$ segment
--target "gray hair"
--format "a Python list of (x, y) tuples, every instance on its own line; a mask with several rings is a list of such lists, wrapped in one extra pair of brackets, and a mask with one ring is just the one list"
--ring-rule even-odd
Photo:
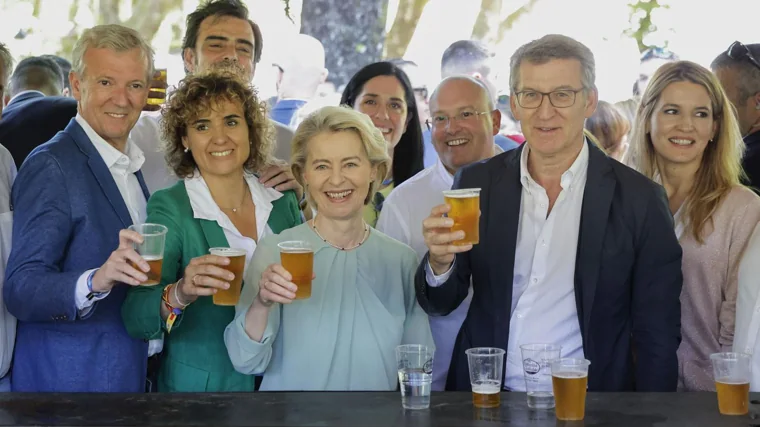
[(510, 66), (510, 89), (515, 92), (519, 83), (519, 69), (524, 60), (536, 64), (543, 64), (555, 59), (575, 59), (580, 62), (582, 71), (582, 83), (585, 89), (595, 89), (595, 61), (594, 56), (590, 49), (581, 43), (567, 36), (554, 34), (550, 34), (521, 46), (511, 57)]
[[(724, 68), (735, 70), (738, 73), (735, 82), (737, 89), (739, 101), (744, 101), (760, 91), (760, 69), (750, 62), (749, 58), (736, 59), (730, 58), (725, 50), (711, 63), (711, 69), (714, 71)], [(760, 60), (760, 44), (745, 45), (754, 58)]]
[(85, 66), (83, 58), (86, 52), (90, 48), (106, 48), (118, 52), (124, 52), (135, 48), (139, 48), (143, 58), (147, 58), (147, 68), (146, 72), (147, 80), (150, 81), (154, 71), (154, 53), (151, 47), (135, 30), (116, 24), (109, 24), (107, 25), (100, 25), (87, 29), (77, 41), (74, 46), (72, 54), (72, 71), (82, 77), (85, 72)]
[(493, 94), (491, 94), (490, 90), (483, 81), (466, 75), (456, 75), (454, 76), (446, 77), (438, 84), (428, 99), (432, 100), (437, 95), (441, 87), (448, 82), (455, 81), (465, 81), (469, 82), (478, 87), (478, 89), (482, 91), (485, 96), (487, 100), (487, 105), (488, 111), (492, 111), (496, 109), (495, 104), (493, 98)]

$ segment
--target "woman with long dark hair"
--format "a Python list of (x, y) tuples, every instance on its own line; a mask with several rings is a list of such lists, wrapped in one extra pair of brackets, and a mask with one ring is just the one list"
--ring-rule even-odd
[(389, 176), (381, 178), (382, 182), (365, 211), (365, 220), (374, 227), (385, 199), (391, 190), (423, 169), (423, 140), (413, 88), (406, 74), (395, 65), (389, 62), (378, 62), (366, 66), (357, 72), (348, 83), (341, 97), (341, 104), (346, 105), (369, 116), (374, 124), (381, 132), (388, 145), (388, 153), (392, 160)]

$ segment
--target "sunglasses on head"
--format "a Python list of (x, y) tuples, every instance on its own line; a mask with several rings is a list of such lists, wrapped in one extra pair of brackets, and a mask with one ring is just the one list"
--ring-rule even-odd
[(734, 41), (729, 47), (726, 52), (729, 58), (739, 61), (746, 59), (750, 61), (753, 65), (760, 69), (760, 63), (752, 54), (748, 47), (738, 41)]

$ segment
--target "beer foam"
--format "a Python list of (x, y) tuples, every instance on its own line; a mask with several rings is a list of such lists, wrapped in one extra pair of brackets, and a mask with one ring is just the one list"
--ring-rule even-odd
[(467, 189), (449, 190), (443, 191), (444, 197), (455, 198), (470, 198), (478, 196), (480, 192), (480, 188), (476, 188), (472, 189)]
[(212, 248), (208, 251), (213, 255), (226, 257), (245, 256), (246, 252), (244, 249), (228, 248)]
[(565, 372), (562, 372), (552, 373), (552, 376), (555, 377), (565, 379), (578, 379), (587, 377), (587, 373), (574, 371), (569, 371)]
[(487, 384), (476, 384), (472, 385), (472, 392), (476, 393), (488, 395), (489, 394), (496, 394), (500, 392), (500, 384), (491, 384), (485, 383)]
[(149, 262), (150, 261), (155, 261), (162, 260), (163, 256), (161, 255), (141, 255), (144, 260)]
[(723, 377), (725, 378), (715, 379), (716, 383), (719, 383), (727, 385), (745, 385), (749, 384), (749, 381), (741, 379), (735, 379), (729, 378)]

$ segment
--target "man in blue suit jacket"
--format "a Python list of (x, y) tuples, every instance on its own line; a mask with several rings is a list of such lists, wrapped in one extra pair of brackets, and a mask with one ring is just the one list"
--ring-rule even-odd
[(470, 390), (466, 350), (475, 347), (505, 348), (505, 386), (511, 390), (525, 390), (520, 344), (545, 343), (562, 345), (562, 357), (589, 359), (588, 389), (594, 391), (676, 391), (678, 372), (677, 350), (680, 343), (681, 250), (663, 188), (604, 154), (602, 150), (583, 139), (584, 120), (595, 111), (598, 96), (595, 84), (594, 56), (587, 47), (565, 36), (549, 35), (518, 48), (511, 61), (512, 110), (520, 121), (527, 140), (520, 148), (459, 170), (454, 180), (453, 188), (480, 188), (479, 244), (456, 246), (451, 243), (464, 237), (462, 231), (450, 232), (454, 219), (441, 217), (450, 210), (446, 205), (436, 206), (422, 226), (428, 251), (415, 278), (417, 300), (429, 315), (446, 315), (461, 304), (472, 282), (473, 294), (470, 309), (458, 335), (447, 380), (447, 389)]
[(34, 148), (48, 141), (58, 132), (64, 129), (77, 112), (77, 103), (74, 99), (60, 96), (64, 88), (64, 79), (68, 81), (68, 76), (64, 76), (60, 67), (53, 59), (41, 57), (29, 57), (19, 63), (11, 76), (6, 94), (7, 104), (3, 112), (3, 119), (0, 123), (0, 142), (10, 151), (18, 169)]
[[(132, 249), (132, 243), (143, 240), (139, 235), (125, 229), (134, 222), (144, 221), (148, 192), (139, 169), (145, 156), (127, 137), (147, 99), (153, 60), (151, 47), (133, 30), (116, 25), (105, 25), (86, 30), (74, 48), (72, 88), (79, 105), (79, 113), (62, 132), (32, 152), (21, 169), (12, 189), (14, 211), (13, 240), (3, 293), (9, 310), (19, 320), (12, 372), (12, 391), (140, 392), (144, 390), (148, 343), (129, 337), (121, 319), (121, 307), (128, 285), (136, 285), (147, 279), (148, 264)], [(128, 259), (138, 265), (142, 272), (128, 265)]]

